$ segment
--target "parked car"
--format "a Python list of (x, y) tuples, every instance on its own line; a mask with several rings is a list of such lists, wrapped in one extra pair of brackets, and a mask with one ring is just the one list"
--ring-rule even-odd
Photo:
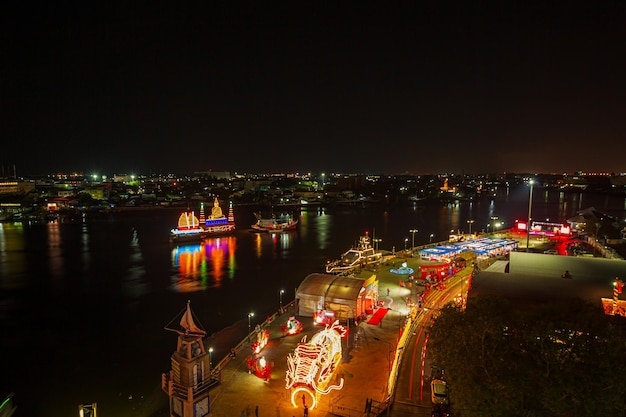
[(448, 398), (447, 385), (445, 381), (438, 379), (433, 379), (431, 382), (431, 399), (433, 404), (443, 404), (447, 405), (449, 401), (448, 402)]

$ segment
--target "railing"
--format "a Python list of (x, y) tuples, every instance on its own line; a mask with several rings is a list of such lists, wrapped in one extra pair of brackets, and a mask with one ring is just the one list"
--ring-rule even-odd
[(212, 377), (191, 387), (184, 386), (174, 382), (172, 378), (172, 370), (168, 373), (162, 373), (162, 388), (169, 396), (173, 396), (186, 401), (193, 401), (194, 398), (201, 396), (212, 388), (220, 383), (220, 381), (212, 378)]
[[(229, 354), (217, 363), (213, 368), (211, 372), (212, 378), (220, 382), (221, 384), (222, 380), (221, 370), (233, 359), (230, 354)], [(268, 320), (265, 320), (262, 324), (258, 325), (263, 329), (267, 328), (277, 317), (290, 309), (294, 305), (295, 307), (295, 300), (292, 301), (283, 306), (282, 310), (274, 313), (268, 317)], [(243, 348), (248, 346), (250, 342), (252, 337), (257, 333), (254, 330), (249, 334), (233, 348), (236, 354)]]

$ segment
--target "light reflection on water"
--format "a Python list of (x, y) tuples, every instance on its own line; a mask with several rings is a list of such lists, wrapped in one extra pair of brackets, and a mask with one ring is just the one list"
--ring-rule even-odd
[(223, 278), (234, 279), (236, 263), (237, 236), (225, 236), (205, 239), (201, 243), (178, 246), (172, 249), (172, 264), (177, 274), (173, 278), (173, 288), (179, 292), (187, 292), (200, 291), (209, 288), (221, 288)]

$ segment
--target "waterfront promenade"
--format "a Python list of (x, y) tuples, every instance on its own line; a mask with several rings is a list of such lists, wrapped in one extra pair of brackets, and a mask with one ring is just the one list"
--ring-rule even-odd
[[(308, 411), (309, 417), (335, 415), (347, 417), (382, 414), (390, 417), (431, 416), (430, 384), (431, 364), (425, 348), (428, 330), (438, 309), (465, 291), (471, 268), (465, 268), (446, 280), (444, 285), (427, 291), (415, 315), (406, 337), (402, 340), (400, 336), (405, 318), (411, 312), (407, 303), (416, 303), (419, 295), (426, 289), (414, 281), (413, 285), (407, 285), (408, 276), (390, 272), (404, 262), (418, 274), (420, 265), (434, 263), (418, 258), (416, 249), (415, 256), (405, 253), (387, 254), (387, 261), (375, 268), (361, 271), (356, 275), (365, 279), (375, 273), (379, 282), (380, 298), (389, 309), (380, 325), (368, 324), (366, 319), (358, 324), (350, 322), (349, 337), (344, 342), (344, 352), (340, 372), (345, 379), (343, 388), (322, 396), (318, 407)], [(259, 318), (251, 324), (253, 328), (257, 323), (269, 330), (269, 342), (260, 355), (273, 364), (270, 381), (265, 381), (248, 371), (246, 359), (251, 355), (250, 340), (246, 338), (246, 328), (237, 340), (235, 360), (228, 358), (228, 352), (235, 342), (226, 343), (227, 335), (233, 336), (235, 329), (227, 329), (208, 342), (207, 346), (219, 346), (221, 362), (216, 364), (222, 383), (211, 391), (211, 413), (212, 417), (252, 416), (258, 408), (259, 417), (303, 417), (303, 405), (293, 406), (285, 386), (286, 359), (305, 335), (308, 339), (323, 327), (314, 325), (311, 317), (296, 316), (303, 323), (303, 332), (293, 336), (282, 336), (281, 327), (293, 313), (293, 305), (289, 304), (285, 312), (275, 314), (267, 319)], [(371, 401), (371, 412), (366, 411), (367, 401)], [(531, 246), (541, 243), (532, 241)], [(488, 267), (488, 259), (483, 267)]]
[[(393, 417), (410, 416), (430, 416), (430, 394), (428, 382), (423, 383), (421, 369), (425, 362), (419, 356), (417, 364), (413, 355), (416, 335), (423, 338), (425, 331), (417, 329), (430, 323), (430, 312), (419, 309), (411, 328), (404, 330), (411, 332), (401, 346), (398, 342), (405, 318), (410, 311), (406, 302), (415, 302), (418, 295), (425, 288), (417, 285), (407, 288), (405, 283), (409, 276), (390, 273), (391, 269), (403, 261), (418, 272), (423, 261), (416, 257), (395, 257), (375, 269), (362, 271), (357, 275), (365, 277), (375, 274), (379, 281), (380, 298), (389, 309), (380, 324), (368, 324), (366, 319), (358, 324), (350, 322), (349, 337), (345, 339), (342, 363), (339, 373), (344, 376), (344, 388), (322, 396), (319, 405), (307, 413), (312, 417), (332, 414), (349, 417), (366, 415), (366, 402), (371, 401), (371, 416), (383, 412)], [(285, 389), (286, 358), (304, 337), (308, 339), (324, 327), (314, 324), (311, 317), (296, 316), (303, 323), (303, 333), (291, 336), (282, 336), (281, 327), (293, 313), (293, 305), (289, 305), (283, 314), (277, 313), (261, 322), (261, 328), (269, 330), (269, 342), (260, 354), (273, 365), (270, 381), (265, 381), (253, 374), (248, 373), (247, 358), (251, 355), (250, 340), (246, 338), (236, 345), (236, 357), (232, 360), (227, 354), (231, 346), (225, 345), (226, 336), (236, 331), (231, 329), (209, 341), (207, 346), (220, 346), (220, 355), (224, 355), (224, 360), (214, 365), (220, 374), (221, 384), (211, 391), (211, 416), (218, 417), (253, 415), (258, 406), (258, 416), (286, 417), (303, 416), (303, 406), (294, 407), (290, 402), (289, 391)], [(442, 299), (444, 293), (452, 291), (449, 287), (447, 291), (431, 290), (424, 302), (430, 304)], [(393, 402), (396, 382), (402, 386), (401, 402), (387, 411), (388, 404)], [(416, 386), (411, 399), (406, 396), (410, 386)], [(260, 324), (258, 319), (252, 325)]]

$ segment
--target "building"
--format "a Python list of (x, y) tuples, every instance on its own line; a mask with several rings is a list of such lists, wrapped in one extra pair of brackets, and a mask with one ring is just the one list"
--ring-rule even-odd
[(296, 303), (298, 310), (298, 315), (305, 316), (312, 316), (322, 311), (332, 311), (337, 319), (342, 320), (355, 319), (372, 310), (378, 301), (378, 281), (375, 274), (366, 279), (349, 276), (316, 273), (312, 273), (305, 278), (296, 290)]
[[(210, 354), (206, 349), (203, 340), (206, 336), (206, 331), (197, 325), (188, 302), (186, 309), (174, 319), (165, 329), (178, 333), (177, 350), (171, 355), (171, 370), (166, 374), (162, 374), (162, 388), (169, 398), (169, 417), (202, 417), (210, 414), (210, 403), (209, 399), (210, 389), (219, 383), (211, 377), (211, 362)], [(179, 325), (170, 326), (179, 318)]]

